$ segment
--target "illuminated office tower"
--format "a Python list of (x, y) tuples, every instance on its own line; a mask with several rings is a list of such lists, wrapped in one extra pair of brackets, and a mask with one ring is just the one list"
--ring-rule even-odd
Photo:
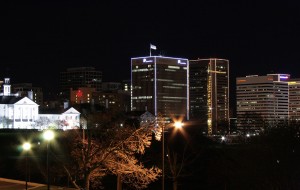
[(288, 85), (289, 83), (289, 121), (291, 125), (298, 124), (299, 124), (300, 120), (300, 80), (298, 77), (297, 79), (293, 79), (289, 80)]
[(210, 59), (205, 59), (189, 60), (189, 68), (190, 104), (190, 120), (195, 120), (199, 122), (203, 125), (207, 125), (207, 133), (211, 135), (211, 134), (215, 134), (219, 131), (227, 128), (229, 120), (229, 61), (225, 59), (209, 58)]
[(237, 128), (245, 132), (252, 132), (269, 126), (271, 127), (280, 125), (284, 125), (288, 120), (289, 96), (288, 81), (291, 75), (287, 74), (269, 74), (265, 76), (253, 75), (244, 77), (240, 77), (236, 78), (236, 90), (237, 112)]
[(147, 111), (146, 110), (155, 115), (159, 113), (168, 118), (177, 117), (183, 117), (187, 120), (189, 115), (188, 106), (188, 68), (188, 59), (157, 56), (151, 56), (149, 57), (139, 57), (131, 59), (131, 84), (132, 88), (131, 93), (131, 110), (134, 111)]

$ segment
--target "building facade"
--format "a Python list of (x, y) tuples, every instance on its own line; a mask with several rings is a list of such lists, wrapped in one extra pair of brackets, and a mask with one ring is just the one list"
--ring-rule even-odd
[(94, 103), (94, 100), (92, 96), (93, 93), (97, 91), (96, 90), (95, 88), (87, 87), (81, 87), (74, 90), (71, 87), (70, 92), (70, 101), (71, 105), (77, 104)]
[[(80, 127), (80, 112), (79, 112), (75, 109), (72, 107), (65, 110), (61, 113), (51, 114), (39, 114), (38, 120), (34, 123), (36, 124), (32, 126), (34, 127), (32, 128), (36, 127), (36, 129), (42, 130), (51, 128), (54, 129), (70, 130), (71, 129), (79, 129)], [(83, 128), (86, 129), (86, 128), (87, 127)]]
[(83, 87), (88, 87), (95, 88), (97, 92), (98, 91), (101, 91), (102, 85), (102, 73), (101, 71), (97, 71), (94, 67), (78, 67), (76, 68), (68, 68), (67, 71), (61, 72), (59, 81), (60, 95), (64, 98), (69, 99), (70, 97), (70, 88), (75, 89), (77, 89)]
[(105, 92), (97, 92), (93, 93), (93, 95), (94, 103), (99, 105), (110, 111), (115, 112), (126, 112), (130, 111), (130, 96), (129, 94), (123, 91), (107, 91)]
[(189, 118), (189, 109), (188, 102), (189, 104), (188, 70), (189, 60), (182, 58), (178, 58), (158, 56), (152, 56), (148, 57), (139, 57), (131, 59), (131, 111), (147, 111), (156, 116), (159, 113), (168, 118), (177, 117)]
[(13, 84), (12, 87), (12, 91), (22, 97), (28, 97), (32, 100), (39, 105), (43, 105), (43, 93), (42, 88), (38, 87), (34, 87), (33, 88), (32, 83), (20, 83), (18, 84)]
[(225, 59), (209, 58), (210, 59), (205, 59), (189, 60), (189, 68), (190, 104), (190, 119), (198, 121), (203, 125), (207, 125), (207, 132), (209, 135), (218, 133), (221, 130), (228, 128), (229, 116), (229, 61)]
[(289, 87), (289, 120), (290, 124), (295, 124), (299, 125), (300, 119), (300, 79), (298, 78), (296, 79), (290, 79), (288, 83)]
[(237, 128), (245, 132), (264, 129), (262, 128), (267, 127), (272, 127), (287, 124), (288, 120), (289, 110), (289, 90), (288, 81), (291, 75), (285, 74), (269, 74), (265, 76), (253, 75), (244, 77), (240, 77), (236, 78), (236, 90), (237, 112)]
[(30, 98), (31, 94), (28, 95), (30, 97), (22, 96), (18, 93), (11, 93), (11, 86), (9, 78), (5, 78), (3, 85), (3, 91), (0, 95), (0, 129), (34, 129), (41, 130), (50, 128), (61, 129), (65, 130), (70, 129), (79, 128), (80, 114), (78, 111), (73, 108), (69, 108), (62, 113), (54, 114), (48, 114), (44, 115), (39, 113), (39, 105)]

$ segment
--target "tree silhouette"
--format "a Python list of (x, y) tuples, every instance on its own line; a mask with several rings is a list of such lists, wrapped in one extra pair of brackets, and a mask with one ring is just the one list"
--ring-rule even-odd
[[(82, 187), (88, 190), (90, 189), (90, 184), (100, 180), (104, 176), (111, 174), (119, 176), (122, 182), (136, 189), (146, 188), (148, 184), (156, 180), (160, 174), (160, 169), (154, 166), (147, 168), (135, 157), (138, 155), (142, 155), (151, 144), (153, 135), (159, 128), (156, 124), (155, 120), (148, 122), (141, 122), (140, 127), (130, 126), (126, 126), (120, 127), (119, 122), (110, 123), (110, 125), (100, 126), (102, 127), (83, 130), (85, 133), (84, 137), (79, 130), (73, 130), (64, 134), (68, 135), (69, 142), (66, 143), (68, 149), (70, 153), (69, 158), (59, 159), (61, 162), (70, 180), (76, 188)], [(96, 119), (88, 118), (94, 121)], [(94, 124), (88, 123), (89, 126)]]

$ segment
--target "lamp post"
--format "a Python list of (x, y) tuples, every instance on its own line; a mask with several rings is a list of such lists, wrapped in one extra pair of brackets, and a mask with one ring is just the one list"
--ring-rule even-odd
[(164, 136), (165, 124), (163, 124), (162, 127), (162, 190), (164, 190), (164, 180), (165, 182), (164, 177), (165, 179), (164, 172), (164, 151), (165, 153), (164, 146), (164, 138), (165, 140)]
[(44, 132), (43, 136), (44, 138), (47, 142), (47, 164), (46, 162), (47, 166), (47, 190), (50, 190), (50, 185), (49, 170), (49, 148), (50, 144), (49, 146), (51, 140), (54, 138), (54, 135), (53, 131), (49, 130), (48, 130)]
[[(165, 164), (164, 166), (165, 162), (165, 141), (164, 143), (165, 139), (164, 133), (165, 129), (165, 124), (163, 124), (162, 127), (162, 190), (166, 189), (165, 188)], [(183, 127), (183, 123), (181, 121), (177, 121), (173, 123), (170, 123), (174, 125), (172, 126), (176, 128), (174, 129), (181, 129)]]
[(26, 151), (25, 156), (25, 160), (26, 164), (25, 169), (25, 180), (26, 178), (25, 182), (26, 181), (25, 185), (25, 189), (27, 190), (28, 188), (28, 183), (27, 185), (28, 181), (28, 152), (31, 148), (31, 144), (27, 142), (25, 142), (22, 147), (23, 147), (23, 150)]

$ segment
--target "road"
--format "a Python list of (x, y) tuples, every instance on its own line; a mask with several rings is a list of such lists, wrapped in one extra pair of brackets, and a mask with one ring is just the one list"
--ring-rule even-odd
[[(0, 178), (0, 190), (24, 190), (25, 188), (25, 181), (13, 180), (12, 179)], [(47, 185), (45, 184), (40, 184), (36, 183), (28, 182), (28, 189), (31, 190), (45, 190), (47, 189)], [(53, 190), (74, 190), (74, 188), (69, 188), (61, 187), (51, 186), (50, 189)]]

